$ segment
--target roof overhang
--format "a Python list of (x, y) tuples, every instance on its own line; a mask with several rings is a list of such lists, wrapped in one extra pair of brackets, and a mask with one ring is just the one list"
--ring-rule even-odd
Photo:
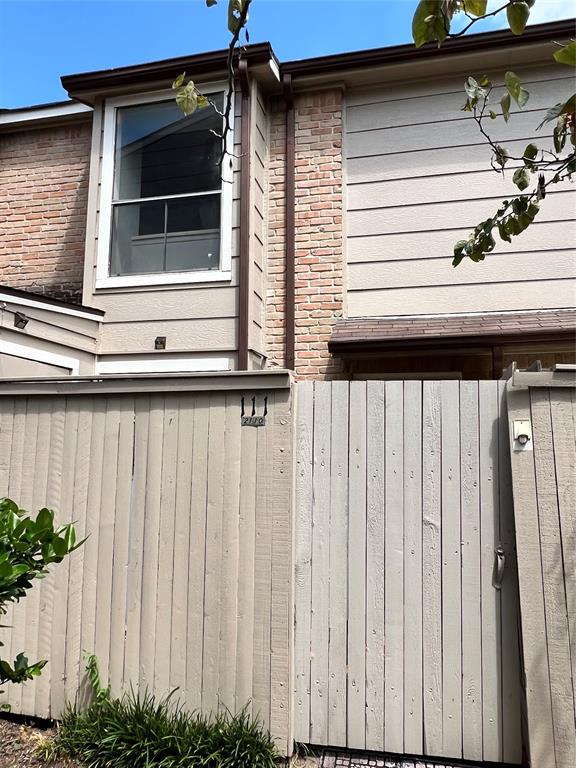
[(340, 320), (336, 323), (328, 346), (331, 353), (343, 357), (355, 357), (380, 353), (387, 351), (412, 351), (455, 348), (485, 348), (513, 343), (528, 343), (557, 341), (574, 343), (576, 339), (576, 310), (533, 310), (524, 312), (476, 313), (465, 315), (407, 316), (376, 318), (360, 318)]
[(67, 101), (63, 102), (57, 102), (21, 108), (0, 110), (0, 130), (12, 130), (16, 128), (35, 128), (54, 122), (73, 122), (90, 119), (93, 111), (90, 106), (74, 101)]
[[(183, 72), (196, 82), (219, 80), (227, 75), (228, 49), (210, 52), (146, 63), (138, 65), (63, 76), (61, 80), (63, 86), (70, 96), (92, 105), (99, 96), (111, 93), (117, 94), (152, 89), (157, 85), (164, 88)], [(251, 73), (255, 77), (266, 87), (276, 88), (279, 83), (279, 64), (269, 42), (245, 46), (242, 50), (242, 59), (246, 61)], [(234, 64), (239, 60), (236, 54)]]

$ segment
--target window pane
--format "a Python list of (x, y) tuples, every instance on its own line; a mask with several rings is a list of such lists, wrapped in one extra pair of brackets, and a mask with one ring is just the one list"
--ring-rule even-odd
[(146, 274), (176, 271), (219, 269), (220, 231), (220, 194), (178, 200), (156, 201), (113, 206), (110, 275)]
[(220, 233), (220, 195), (209, 196), (167, 201), (166, 271), (179, 271), (197, 269), (219, 269)]
[[(222, 128), (222, 117), (210, 106), (198, 109), (191, 116), (185, 116), (173, 100), (118, 109), (117, 115), (114, 199), (119, 200), (182, 194), (219, 189), (221, 184), (221, 176), (219, 164), (222, 142), (212, 131), (220, 132)], [(210, 96), (220, 110), (223, 105), (223, 94)]]

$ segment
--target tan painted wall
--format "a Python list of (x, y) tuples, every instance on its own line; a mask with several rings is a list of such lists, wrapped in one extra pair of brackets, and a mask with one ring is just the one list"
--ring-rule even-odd
[[(0, 496), (6, 494), (31, 511), (49, 505), (63, 522), (74, 518), (79, 536), (88, 536), (85, 544), (55, 569), (8, 616), (0, 633), (8, 655), (25, 649), (31, 658), (50, 658), (41, 678), (25, 686), (9, 686), (1, 701), (10, 703), (13, 712), (52, 718), (62, 712), (65, 703), (85, 694), (84, 654), (96, 653), (105, 685), (109, 683), (115, 695), (132, 685), (164, 695), (179, 686), (178, 697), (187, 708), (211, 712), (223, 705), (235, 711), (245, 706), (268, 727), (285, 753), (291, 746), (292, 552), (291, 544), (292, 402), (285, 375), (282, 385), (274, 384), (274, 375), (262, 373), (231, 386), (227, 377), (209, 378), (201, 390), (174, 391), (183, 381), (155, 379), (139, 389), (125, 380), (117, 390), (110, 384), (102, 395), (97, 384), (45, 386), (42, 396), (15, 396), (23, 387), (0, 391)], [(241, 426), (241, 402), (254, 397), (260, 414), (267, 396), (267, 423), (259, 428)], [(81, 385), (92, 394), (74, 394)]]
[[(490, 169), (490, 148), (484, 144), (472, 117), (460, 111), (465, 98), (462, 85), (465, 74), (432, 80), (394, 84), (346, 93), (345, 136), (347, 214), (348, 314), (353, 317), (574, 306), (576, 295), (576, 261), (573, 250), (576, 239), (576, 194), (569, 182), (550, 191), (534, 226), (509, 245), (503, 243), (481, 264), (465, 263), (455, 270), (451, 266), (452, 245), (459, 239), (465, 238), (476, 223), (494, 213), (501, 199), (514, 193), (510, 172), (505, 181)], [(530, 140), (547, 147), (551, 142), (547, 131), (534, 132), (549, 105), (561, 100), (571, 86), (570, 76), (560, 67), (541, 66), (517, 70), (532, 96), (524, 113), (513, 114), (507, 126), (501, 117), (486, 126), (498, 141), (521, 153)]]
[[(297, 386), (295, 509), (295, 737), (298, 742), (398, 753), (511, 764), (522, 762), (520, 662), (518, 648), (518, 598), (504, 381), (301, 382)], [(506, 558), (501, 591), (493, 585), (495, 550), (501, 544)]]

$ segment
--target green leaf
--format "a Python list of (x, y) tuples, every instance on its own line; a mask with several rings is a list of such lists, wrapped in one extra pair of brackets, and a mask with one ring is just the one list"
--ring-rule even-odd
[(199, 108), (204, 108), (208, 106), (209, 102), (207, 98), (202, 94), (198, 93), (197, 96), (197, 104)]
[(516, 170), (513, 176), (513, 183), (522, 191), (528, 187), (530, 183), (530, 176), (528, 170), (524, 167), (523, 167)]
[(505, 121), (508, 122), (510, 114), (511, 98), (509, 93), (505, 93), (502, 98), (500, 102), (502, 109), (502, 113)]
[(544, 119), (539, 125), (538, 128), (539, 129), (548, 122), (552, 121), (564, 114), (571, 114), (576, 112), (576, 94), (574, 94), (565, 102), (556, 104), (548, 110)]
[(504, 148), (496, 144), (494, 155), (494, 161), (503, 168), (508, 160), (509, 159), (509, 155), (508, 151)]
[(532, 161), (536, 158), (538, 151), (537, 145), (530, 143), (525, 149), (523, 154), (523, 158), (527, 160)]
[(428, 42), (437, 41), (440, 45), (446, 38), (448, 33), (453, 11), (451, 6), (447, 6), (440, 0), (420, 0), (413, 17), (412, 26), (412, 33), (415, 46), (418, 48)]
[(466, 12), (473, 16), (477, 17), (482, 16), (486, 14), (487, 4), (487, 0), (464, 0), (464, 7)]
[(525, 106), (529, 99), (529, 92), (523, 88), (522, 88), (520, 80), (516, 74), (508, 70), (505, 75), (505, 85), (510, 95), (516, 102), (521, 109)]
[(490, 110), (489, 113), (491, 119), (493, 120), (497, 118), (497, 114), (494, 111)]
[(211, 7), (217, 4), (217, 0), (206, 0), (206, 5), (207, 7)]
[(559, 63), (572, 67), (576, 67), (576, 42), (572, 40), (572, 42), (556, 51), (554, 54), (554, 59)]
[(507, 7), (507, 16), (510, 29), (515, 35), (522, 35), (525, 29), (530, 13), (529, 5), (525, 2), (513, 2), (513, 4)]
[(185, 80), (186, 74), (187, 73), (183, 72), (175, 79), (172, 85), (172, 88), (175, 89), (179, 88), (183, 86)]
[(504, 222), (499, 222), (498, 225), (498, 229), (500, 237), (503, 241), (510, 243), (511, 239), (510, 235), (506, 232), (506, 230)]
[(64, 534), (64, 540), (66, 547), (67, 552), (70, 552), (74, 547), (76, 539), (75, 528), (71, 525), (66, 527)]
[(176, 99), (177, 104), (185, 115), (190, 115), (197, 109), (198, 101), (195, 87), (193, 82), (191, 80), (177, 92)]
[(53, 524), (54, 513), (46, 508), (42, 508), (39, 512), (36, 518), (36, 528), (39, 530), (52, 530)]

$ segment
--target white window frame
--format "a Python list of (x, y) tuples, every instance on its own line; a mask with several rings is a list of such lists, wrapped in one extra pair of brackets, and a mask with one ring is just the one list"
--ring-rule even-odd
[[(222, 179), (220, 229), (220, 270), (205, 270), (112, 276), (109, 273), (111, 245), (111, 230), (117, 112), (119, 108), (175, 99), (175, 94), (173, 90), (107, 98), (104, 107), (103, 140), (96, 273), (95, 288), (133, 287), (159, 285), (231, 281), (232, 277), (231, 265), (232, 253), (233, 169), (227, 159), (222, 165)], [(204, 93), (222, 92), (225, 104), (229, 89), (225, 82), (202, 84), (201, 88)], [(234, 93), (232, 99), (230, 126), (226, 139), (226, 152), (231, 157), (233, 152), (234, 136)]]

